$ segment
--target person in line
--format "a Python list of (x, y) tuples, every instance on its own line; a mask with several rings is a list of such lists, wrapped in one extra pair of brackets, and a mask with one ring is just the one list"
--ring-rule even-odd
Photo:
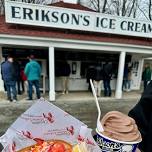
[(127, 91), (127, 86), (128, 72), (128, 64), (125, 64), (123, 76), (123, 84), (122, 89), (123, 91)]
[(35, 86), (37, 98), (39, 99), (40, 97), (39, 81), (41, 74), (41, 68), (39, 64), (35, 59), (34, 55), (30, 55), (29, 60), (29, 61), (26, 65), (24, 71), (25, 74), (27, 78), (28, 82), (28, 94), (29, 98), (26, 100), (33, 100), (32, 97), (33, 86)]
[(133, 68), (129, 67), (128, 74), (127, 82), (128, 86), (127, 91), (131, 91), (131, 87), (132, 75), (132, 69)]
[(21, 74), (21, 81), (22, 89), (22, 93), (27, 93), (27, 92), (28, 88), (27, 90), (28, 86), (27, 78), (24, 72), (24, 67), (21, 67), (20, 76)]
[(123, 84), (123, 91), (127, 91), (127, 92), (131, 90), (131, 76), (132, 74), (131, 67), (128, 66), (128, 64), (126, 64), (124, 70)]
[(21, 86), (20, 88), (21, 84), (21, 80), (20, 69), (21, 71), (20, 67), (20, 63), (16, 60), (14, 58), (13, 64), (15, 71), (16, 78), (17, 84), (17, 91), (18, 95), (19, 95), (23, 94), (21, 92)]
[(112, 94), (110, 83), (112, 75), (112, 63), (106, 63), (103, 67), (103, 77), (104, 91), (104, 96), (109, 96), (109, 98)]
[(144, 91), (146, 89), (147, 85), (151, 79), (151, 71), (150, 66), (147, 62), (147, 64), (145, 64), (145, 68), (142, 75), (142, 79), (144, 83)]
[(88, 91), (92, 92), (90, 81), (90, 79), (94, 80), (95, 68), (93, 65), (90, 65), (87, 70), (86, 77), (86, 81), (88, 84)]
[(135, 120), (139, 130), (141, 133), (142, 137), (142, 141), (143, 142), (139, 143), (139, 149), (143, 152), (152, 152), (152, 144), (151, 140), (152, 136), (152, 81), (150, 81), (150, 82), (147, 86), (141, 97), (141, 98), (137, 104), (129, 111), (128, 115), (134, 119)]
[(7, 91), (4, 79), (2, 73), (2, 64), (6, 62), (7, 58), (4, 59), (6, 60), (1, 63), (1, 73), (4, 86), (4, 91)]
[(62, 86), (62, 94), (68, 94), (69, 90), (69, 76), (71, 72), (70, 66), (67, 62), (63, 62), (61, 66), (61, 71), (59, 72), (61, 72)]
[(101, 95), (101, 91), (102, 77), (102, 69), (101, 65), (98, 64), (95, 68), (94, 73), (94, 77), (93, 82), (95, 89), (97, 97), (100, 97)]
[[(1, 65), (2, 75), (4, 82), (6, 86), (7, 93), (7, 97), (10, 102), (14, 101), (15, 102), (17, 101), (17, 97), (16, 84), (16, 76), (15, 69), (13, 63), (13, 58), (12, 56), (8, 56), (7, 59), (8, 60)], [(13, 98), (12, 96), (13, 94)]]

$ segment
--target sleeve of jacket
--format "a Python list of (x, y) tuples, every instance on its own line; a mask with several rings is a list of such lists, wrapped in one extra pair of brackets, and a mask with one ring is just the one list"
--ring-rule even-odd
[(2, 81), (4, 79), (3, 76), (3, 63), (5, 62), (2, 62), (1, 65), (1, 71)]
[(41, 67), (39, 63), (38, 64), (38, 68), (39, 78), (41, 75)]
[(27, 63), (24, 70), (25, 75), (28, 77), (29, 69), (29, 64)]
[(142, 141), (140, 145), (139, 144), (140, 149), (144, 150), (144, 152), (150, 152), (152, 151), (152, 147), (150, 141), (152, 134), (152, 103), (152, 81), (151, 81), (142, 95), (140, 101), (137, 103), (133, 109), (131, 109), (128, 115), (133, 118), (134, 118), (141, 133), (143, 141)]

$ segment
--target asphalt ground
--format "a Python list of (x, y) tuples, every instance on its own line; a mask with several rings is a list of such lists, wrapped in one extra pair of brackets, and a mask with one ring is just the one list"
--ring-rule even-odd
[[(56, 101), (52, 102), (48, 100), (48, 95), (42, 96), (46, 99), (60, 108), (64, 110), (76, 118), (83, 122), (91, 128), (94, 129), (96, 128), (97, 110), (94, 98), (91, 93), (81, 92), (77, 92), (79, 93), (70, 93), (67, 95), (63, 95), (60, 93), (56, 93)], [(31, 101), (27, 101), (26, 99), (27, 95), (18, 96), (18, 101), (16, 102), (11, 103), (5, 99), (7, 95), (3, 94), (0, 98), (1, 98), (0, 103), (0, 136), (4, 134), (11, 124), (25, 111), (37, 101), (35, 100)], [(101, 110), (101, 117), (102, 117), (109, 111), (115, 110), (120, 111), (126, 114), (127, 114), (130, 109), (139, 101), (141, 94), (140, 92), (131, 92), (128, 94), (123, 94), (123, 98), (118, 100), (114, 98), (114, 94), (112, 97), (104, 98), (102, 97), (98, 99), (99, 101), (100, 106)], [(2, 148), (0, 144), (0, 152)]]
[[(53, 102), (52, 103), (69, 113), (78, 119), (82, 121), (86, 124), (91, 128), (95, 128), (96, 126), (97, 110), (94, 99), (92, 98), (93, 99), (85, 100), (80, 100), (82, 99), (76, 100), (76, 99), (72, 101), (72, 99), (70, 100), (61, 100)], [(24, 99), (13, 103), (11, 103), (7, 101), (1, 101), (0, 104), (0, 135), (4, 134), (7, 129), (17, 118), (18, 117), (31, 106), (32, 106), (32, 104), (36, 102), (36, 100), (32, 101), (27, 101)], [(109, 111), (113, 110), (117, 110), (127, 114), (130, 109), (139, 101), (139, 98), (132, 98), (126, 99), (128, 98), (124, 99), (110, 99), (102, 100), (104, 99), (99, 99), (99, 102), (101, 109), (102, 116)]]

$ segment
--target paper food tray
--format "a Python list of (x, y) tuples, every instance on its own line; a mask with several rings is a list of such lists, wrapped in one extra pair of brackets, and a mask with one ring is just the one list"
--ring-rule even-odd
[(56, 106), (49, 102), (44, 99), (40, 99), (27, 110), (9, 127), (5, 134), (1, 137), (0, 138), (0, 142), (3, 146), (5, 148), (1, 151), (4, 152), (16, 152), (26, 147), (36, 144), (35, 138), (46, 140), (63, 140), (67, 142), (72, 145), (74, 145), (78, 143), (78, 142), (85, 141), (91, 152), (100, 152), (100, 148), (97, 145), (92, 136), (92, 129), (88, 128), (85, 124), (67, 113)]

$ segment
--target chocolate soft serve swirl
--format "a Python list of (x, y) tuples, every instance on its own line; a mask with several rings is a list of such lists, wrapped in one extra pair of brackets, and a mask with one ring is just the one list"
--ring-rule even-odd
[(111, 111), (106, 114), (101, 121), (101, 123), (103, 126), (104, 132), (102, 132), (102, 134), (113, 139), (115, 139), (121, 141), (130, 142), (137, 141), (141, 141), (141, 135), (135, 122), (135, 120), (128, 116), (120, 112), (116, 111)]

